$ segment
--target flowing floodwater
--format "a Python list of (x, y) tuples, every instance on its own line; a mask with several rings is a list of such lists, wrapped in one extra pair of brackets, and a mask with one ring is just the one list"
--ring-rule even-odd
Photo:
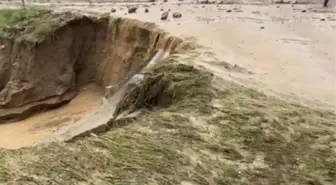
[(103, 89), (95, 84), (90, 84), (83, 88), (80, 94), (69, 103), (59, 108), (54, 109), (34, 115), (26, 119), (10, 123), (0, 124), (0, 148), (16, 149), (22, 147), (30, 146), (42, 139), (50, 135), (64, 126), (75, 123), (80, 119), (88, 115), (96, 110), (101, 106), (102, 102), (101, 98), (103, 97)]

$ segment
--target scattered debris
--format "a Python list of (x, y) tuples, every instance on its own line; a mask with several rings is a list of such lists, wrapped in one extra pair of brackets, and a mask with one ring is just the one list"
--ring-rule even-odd
[(182, 14), (178, 12), (174, 12), (172, 16), (174, 17), (172, 18), (181, 18), (182, 16)]
[(161, 20), (167, 20), (169, 13), (167, 10), (166, 12), (164, 12), (161, 16)]
[(128, 13), (136, 13), (137, 9), (137, 7), (132, 7), (128, 9)]

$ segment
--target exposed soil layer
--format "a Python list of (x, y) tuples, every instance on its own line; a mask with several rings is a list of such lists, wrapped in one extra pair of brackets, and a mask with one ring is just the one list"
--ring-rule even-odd
[[(44, 11), (33, 16), (25, 22), (19, 21), (12, 26), (1, 28), (2, 37), (0, 55), (0, 121), (5, 121), (25, 118), (35, 112), (61, 105), (68, 102), (78, 94), (78, 88), (88, 83), (95, 82), (102, 86), (119, 86), (143, 67), (159, 49), (171, 50), (181, 43), (181, 39), (169, 36), (166, 32), (156, 28), (154, 24), (140, 22), (132, 19), (104, 17), (100, 18), (73, 14), (68, 12), (59, 14)], [(46, 22), (50, 24), (47, 31), (35, 26)]]

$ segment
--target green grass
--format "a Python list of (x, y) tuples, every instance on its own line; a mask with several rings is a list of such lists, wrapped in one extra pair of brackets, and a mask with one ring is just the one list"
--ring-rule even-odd
[(28, 19), (37, 17), (41, 12), (41, 10), (37, 8), (18, 9), (14, 9), (4, 8), (5, 9), (0, 9), (0, 27), (3, 27), (13, 25), (21, 21), (27, 20)]
[(46, 36), (52, 36), (57, 29), (65, 25), (70, 21), (77, 17), (73, 14), (68, 12), (64, 13), (52, 13), (51, 11), (37, 8), (32, 6), (31, 8), (21, 9), (0, 9), (0, 38), (5, 39), (13, 40), (17, 43), (24, 43), (29, 45), (33, 45), (38, 44), (45, 40)]

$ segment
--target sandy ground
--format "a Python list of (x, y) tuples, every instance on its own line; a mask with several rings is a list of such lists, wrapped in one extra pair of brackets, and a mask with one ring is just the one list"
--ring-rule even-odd
[[(336, 102), (335, 84), (336, 80), (336, 42), (335, 37), (336, 21), (335, 6), (331, 5), (328, 9), (322, 9), (320, 4), (300, 5), (291, 5), (265, 4), (258, 2), (237, 4), (209, 5), (173, 1), (141, 4), (137, 3), (95, 3), (91, 5), (84, 3), (65, 2), (60, 3), (34, 3), (34, 5), (41, 5), (50, 7), (56, 10), (86, 11), (103, 13), (110, 12), (111, 8), (116, 8), (116, 12), (110, 15), (124, 16), (150, 22), (155, 22), (161, 27), (174, 34), (183, 37), (195, 37), (201, 45), (205, 46), (203, 50), (204, 56), (194, 64), (211, 71), (218, 77), (232, 80), (247, 86), (257, 87), (267, 93), (289, 100), (298, 101), (309, 105), (330, 108), (335, 108)], [(47, 112), (13, 124), (0, 125), (0, 147), (13, 148), (29, 145), (53, 132), (61, 126), (71, 123), (95, 109), (100, 105), (101, 92), (95, 92), (86, 91), (64, 107)], [(126, 9), (130, 6), (138, 6), (137, 13), (128, 14)], [(168, 19), (164, 21), (160, 20), (161, 15), (165, 10), (170, 12)], [(174, 11), (182, 14), (182, 18), (178, 19), (171, 18)], [(228, 69), (226, 64), (237, 65), (239, 70)], [(149, 13), (145, 13), (145, 8), (149, 8)]]
[(71, 124), (88, 115), (99, 108), (102, 102), (101, 97), (103, 96), (103, 92), (100, 88), (93, 84), (90, 84), (75, 98), (68, 104), (56, 109), (41, 113), (20, 121), (4, 124), (0, 124), (0, 148), (8, 148), (13, 149), (32, 145), (36, 142), (42, 140), (61, 128), (62, 127)]

